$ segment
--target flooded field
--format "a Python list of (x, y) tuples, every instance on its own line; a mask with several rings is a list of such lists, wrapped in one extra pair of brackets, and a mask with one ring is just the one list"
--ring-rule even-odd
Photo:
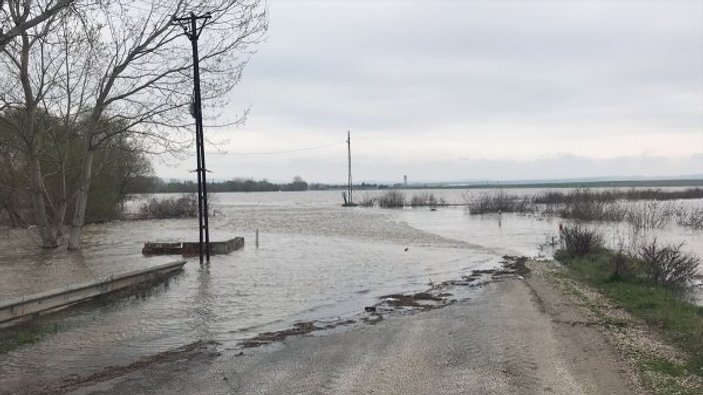
[[(549, 256), (552, 250), (539, 246), (557, 233), (560, 218), (518, 214), (467, 215), (462, 207), (388, 209), (370, 208), (341, 208), (339, 191), (318, 192), (224, 193), (215, 196), (216, 215), (210, 219), (212, 241), (245, 236), (245, 248), (225, 256), (213, 256), (210, 265), (200, 266), (196, 258), (188, 261), (183, 272), (164, 285), (138, 297), (123, 297), (109, 303), (93, 303), (42, 318), (58, 329), (36, 342), (0, 356), (0, 387), (24, 375), (59, 376), (76, 373), (85, 374), (105, 366), (127, 364), (139, 358), (200, 340), (217, 340), (224, 350), (234, 348), (238, 342), (261, 332), (286, 328), (298, 320), (351, 318), (385, 294), (427, 289), (427, 283), (455, 279), (474, 269), (497, 267), (503, 255)], [(33, 242), (30, 231), (0, 230), (0, 301), (6, 299), (172, 261), (175, 257), (143, 257), (140, 250), (145, 241), (197, 241), (197, 219), (128, 221), (86, 226), (83, 251), (41, 251)], [(703, 231), (691, 231), (673, 225), (651, 232), (665, 242), (686, 242), (686, 249), (703, 257)], [(593, 225), (602, 227), (610, 243), (627, 230), (621, 225)], [(432, 191), (452, 203), (462, 203), (462, 190)], [(255, 247), (254, 234), (259, 230), (259, 247)], [(703, 204), (697, 200), (686, 204)]]

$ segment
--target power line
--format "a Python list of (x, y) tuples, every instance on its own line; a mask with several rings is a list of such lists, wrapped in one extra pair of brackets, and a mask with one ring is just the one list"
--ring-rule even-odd
[(300, 152), (314, 150), (324, 148), (335, 145), (342, 144), (342, 143), (346, 144), (346, 139), (345, 141), (341, 141), (315, 146), (296, 149), (276, 151), (260, 152), (245, 152), (247, 153), (239, 152), (228, 152), (228, 154), (235, 155), (243, 155), (241, 156), (250, 155), (267, 155), (280, 154)]

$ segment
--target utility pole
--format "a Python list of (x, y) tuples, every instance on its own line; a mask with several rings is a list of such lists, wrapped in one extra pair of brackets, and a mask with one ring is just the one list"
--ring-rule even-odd
[(348, 204), (353, 207), (353, 200), (352, 193), (353, 189), (352, 185), (351, 158), (351, 154), (350, 141), (351, 143), (350, 135), (350, 131), (348, 131), (347, 146), (348, 144), (348, 190), (349, 200)]
[[(196, 143), (197, 165), (196, 171), (198, 184), (199, 234), (199, 243), (200, 263), (201, 265), (205, 254), (207, 264), (210, 261), (208, 215), (206, 170), (202, 118), (202, 111), (198, 46), (198, 39), (207, 20), (211, 18), (210, 12), (197, 17), (192, 11), (189, 16), (180, 18), (173, 16), (173, 22), (179, 24), (183, 29), (187, 38), (191, 41), (193, 56), (194, 90), (193, 100), (191, 104), (191, 115), (195, 118), (196, 134)], [(197, 24), (198, 20), (204, 20), (199, 29)]]

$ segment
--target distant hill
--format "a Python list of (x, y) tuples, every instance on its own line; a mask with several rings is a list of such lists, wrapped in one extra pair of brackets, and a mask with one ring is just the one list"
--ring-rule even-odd
[(469, 184), (463, 186), (455, 185), (450, 187), (476, 188), (495, 187), (530, 188), (563, 188), (586, 187), (596, 188), (605, 187), (650, 187), (654, 188), (661, 187), (703, 187), (703, 179), (667, 179), (655, 180), (651, 179), (643, 180), (559, 180), (520, 182), (508, 182)]
[[(703, 173), (693, 175), (658, 177), (635, 176), (627, 177), (597, 177), (566, 179), (506, 180), (470, 180), (439, 182), (424, 182), (407, 184), (407, 188), (488, 188), (501, 187), (524, 188), (540, 188), (549, 187), (553, 188), (566, 187), (687, 187), (703, 187)], [(367, 183), (378, 184), (382, 183), (366, 181)], [(384, 183), (388, 185), (399, 185)]]
[[(566, 188), (585, 187), (592, 188), (615, 187), (648, 187), (652, 188), (675, 187), (703, 187), (703, 174), (673, 177), (598, 177), (571, 179), (511, 180), (476, 180), (425, 182), (411, 183), (406, 186), (398, 183), (371, 181), (357, 181), (354, 185), (354, 189), (369, 190), (395, 188), (428, 189), (454, 189), (505, 188)], [(210, 179), (208, 183), (209, 192), (228, 192), (237, 191), (241, 192), (295, 190), (313, 190), (346, 189), (346, 184), (308, 183), (301, 180), (297, 183), (279, 184), (269, 182), (265, 180), (258, 181), (247, 179), (237, 179), (225, 181)], [(137, 184), (141, 186), (128, 192), (133, 193), (145, 193), (192, 192), (197, 189), (195, 183), (191, 180), (183, 180), (173, 179), (165, 181), (155, 177), (148, 177), (145, 181)]]

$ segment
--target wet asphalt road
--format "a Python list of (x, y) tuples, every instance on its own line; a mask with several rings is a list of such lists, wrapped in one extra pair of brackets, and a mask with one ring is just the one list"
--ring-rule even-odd
[(123, 376), (73, 389), (72, 394), (542, 394), (624, 394), (636, 392), (621, 361), (596, 328), (576, 307), (568, 304), (544, 281), (534, 279), (529, 281), (509, 280), (491, 285), (480, 299), (468, 300), (440, 309), (386, 319), (375, 325), (365, 325), (338, 333), (290, 338), (270, 349), (248, 350), (244, 356), (224, 355), (218, 358), (196, 357), (135, 370)]

